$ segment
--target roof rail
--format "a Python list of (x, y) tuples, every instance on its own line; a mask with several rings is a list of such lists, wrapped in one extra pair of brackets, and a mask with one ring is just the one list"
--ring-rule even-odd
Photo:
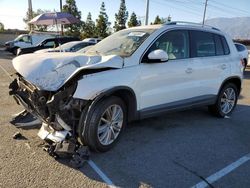
[(180, 21), (172, 21), (174, 22), (169, 22), (164, 25), (191, 25), (205, 27), (210, 28), (215, 30), (220, 31), (219, 29), (212, 26), (206, 25), (199, 23), (190, 22)]

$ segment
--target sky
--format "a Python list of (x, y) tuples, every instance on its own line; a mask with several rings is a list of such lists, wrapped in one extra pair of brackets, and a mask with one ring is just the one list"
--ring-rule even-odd
[[(149, 23), (153, 21), (158, 14), (160, 17), (167, 18), (170, 14), (172, 20), (179, 21), (202, 22), (205, 0), (149, 0)], [(214, 18), (219, 17), (243, 17), (250, 16), (250, 0), (208, 0), (208, 4), (207, 8), (206, 19)], [(6, 29), (24, 29), (26, 26), (22, 19), (24, 18), (28, 7), (28, 0), (0, 0), (0, 20), (4, 25)], [(102, 1), (105, 2), (106, 7), (106, 11), (109, 17), (109, 20), (113, 25), (115, 18), (114, 14), (118, 12), (120, 4), (120, 0), (76, 0), (76, 2), (78, 9), (82, 14), (82, 21), (86, 20), (88, 12), (91, 12), (93, 20), (97, 19)], [(145, 13), (146, 0), (126, 0), (126, 4), (129, 15), (134, 11), (141, 20), (144, 23)], [(42, 9), (54, 11), (55, 10), (59, 11), (60, 7), (60, 0), (32, 0), (33, 10)], [(63, 0), (63, 4), (66, 2)]]

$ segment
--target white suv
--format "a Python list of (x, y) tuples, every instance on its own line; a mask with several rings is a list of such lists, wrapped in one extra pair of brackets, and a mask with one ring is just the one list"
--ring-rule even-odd
[(193, 107), (206, 105), (213, 114), (220, 117), (228, 116), (235, 107), (241, 90), (243, 69), (239, 55), (231, 39), (218, 29), (200, 25), (172, 22), (168, 24), (137, 27), (120, 31), (103, 40), (88, 50), (85, 54), (75, 53), (30, 54), (18, 57), (13, 60), (13, 65), (17, 72), (18, 77), (10, 86), (10, 94), (30, 112), (41, 120), (43, 124), (39, 132), (41, 138), (51, 140), (58, 143), (70, 138), (74, 138), (84, 145), (88, 145), (94, 151), (107, 151), (116, 143), (127, 123), (131, 121), (158, 115), (167, 112)]

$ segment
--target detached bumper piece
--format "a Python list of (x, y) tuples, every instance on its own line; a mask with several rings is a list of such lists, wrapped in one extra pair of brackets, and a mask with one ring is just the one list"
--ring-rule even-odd
[(89, 160), (89, 156), (90, 154), (89, 149), (87, 146), (83, 146), (79, 144), (78, 143), (75, 139), (71, 137), (71, 132), (66, 130), (62, 131), (56, 131), (52, 129), (50, 129), (50, 127), (44, 123), (43, 123), (38, 133), (38, 135), (41, 139), (46, 140), (49, 144), (44, 147), (44, 150), (48, 152), (52, 157), (57, 158), (66, 158), (71, 159), (70, 162), (70, 166), (74, 168), (78, 168), (82, 167), (87, 160)]

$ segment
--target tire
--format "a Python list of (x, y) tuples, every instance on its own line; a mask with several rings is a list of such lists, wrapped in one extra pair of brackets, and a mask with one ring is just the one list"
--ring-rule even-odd
[(210, 112), (214, 115), (218, 117), (224, 118), (226, 116), (230, 115), (234, 109), (237, 103), (238, 97), (239, 92), (235, 84), (231, 83), (227, 83), (227, 84), (223, 86), (218, 95), (218, 96), (217, 100), (215, 104), (208, 107)]
[[(127, 113), (126, 106), (120, 98), (113, 96), (110, 97), (105, 99), (97, 103), (90, 112), (82, 114), (82, 116), (86, 116), (87, 113), (87, 117), (81, 117), (81, 120), (85, 119), (84, 121), (80, 121), (78, 132), (80, 139), (81, 143), (90, 147), (90, 149), (99, 152), (105, 152), (111, 149), (118, 141), (123, 130), (126, 125), (127, 119)], [(118, 118), (115, 122), (115, 117), (111, 118), (110, 113), (114, 116)]]
[(17, 55), (17, 52), (19, 48), (15, 47), (13, 50), (13, 55)]

